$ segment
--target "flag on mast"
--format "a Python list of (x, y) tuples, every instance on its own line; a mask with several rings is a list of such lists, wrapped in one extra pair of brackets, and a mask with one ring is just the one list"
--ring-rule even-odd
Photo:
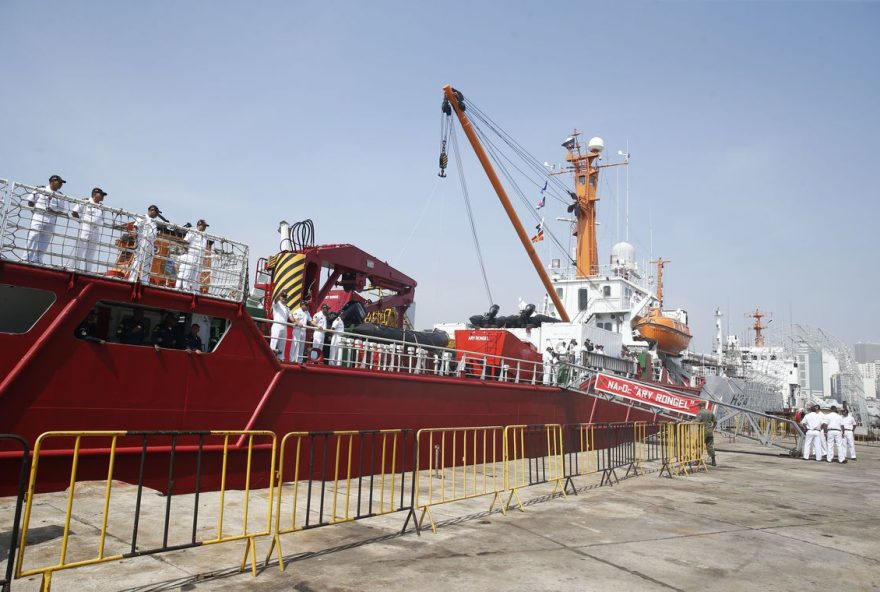
[(531, 237), (531, 242), (536, 243), (540, 242), (544, 240), (544, 219), (542, 218), (540, 223), (536, 227), (537, 233)]
[(537, 205), (536, 209), (540, 209), (544, 207), (546, 202), (546, 197), (545, 192), (549, 183), (546, 180), (545, 183), (540, 193), (541, 193), (541, 198)]

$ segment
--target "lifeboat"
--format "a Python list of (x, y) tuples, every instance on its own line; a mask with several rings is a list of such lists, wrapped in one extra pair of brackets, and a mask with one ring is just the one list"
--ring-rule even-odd
[(687, 348), (692, 337), (688, 327), (685, 323), (665, 315), (658, 308), (654, 308), (645, 316), (636, 316), (631, 323), (632, 328), (638, 332), (641, 338), (655, 344), (658, 351), (673, 355), (677, 355)]

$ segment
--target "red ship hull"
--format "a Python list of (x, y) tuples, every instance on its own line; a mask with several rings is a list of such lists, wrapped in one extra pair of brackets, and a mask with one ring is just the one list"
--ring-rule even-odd
[[(292, 431), (318, 431), (592, 422), (655, 419), (651, 414), (558, 388), (426, 375), (412, 375), (314, 365), (281, 364), (274, 357), (261, 330), (241, 305), (209, 298), (0, 261), (0, 283), (53, 291), (57, 300), (28, 332), (21, 334), (0, 333), (0, 432), (20, 434), (33, 444), (42, 432), (65, 430), (271, 430), (279, 436)], [(74, 337), (74, 329), (98, 302), (118, 302), (227, 318), (232, 324), (214, 352), (199, 356), (176, 350), (84, 341)], [(69, 478), (70, 458), (61, 453), (40, 461), (40, 490), (64, 489)], [(131, 482), (137, 480), (141, 452), (134, 450), (119, 456), (115, 478)], [(12, 455), (4, 454), (0, 463), (0, 493), (7, 494), (15, 487)], [(82, 462), (79, 478), (106, 478), (106, 458)], [(216, 486), (220, 477), (204, 466), (202, 488)], [(168, 477), (148, 470), (145, 483), (155, 486)], [(194, 461), (184, 453), (179, 460), (181, 472)], [(185, 478), (179, 487), (188, 489)]]

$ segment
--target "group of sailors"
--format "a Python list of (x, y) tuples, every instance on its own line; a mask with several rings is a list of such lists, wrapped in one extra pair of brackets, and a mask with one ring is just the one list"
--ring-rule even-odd
[(561, 365), (567, 364), (582, 365), (586, 363), (585, 355), (591, 353), (606, 355), (604, 346), (600, 344), (595, 344), (589, 339), (585, 339), (580, 345), (576, 339), (571, 339), (568, 343), (561, 339), (555, 346), (549, 345), (542, 354), (543, 376), (543, 384), (548, 385), (558, 384)]
[[(201, 326), (197, 323), (192, 323), (188, 332), (184, 332), (183, 327), (178, 321), (178, 315), (171, 312), (164, 313), (161, 322), (150, 332), (150, 320), (143, 315), (143, 310), (135, 307), (131, 316), (124, 317), (119, 324), (115, 333), (117, 342), (125, 345), (153, 346), (156, 351), (163, 349), (171, 349), (184, 350), (190, 353), (202, 354), (205, 350), (204, 344), (200, 334)], [(77, 338), (92, 342), (105, 343), (106, 339), (100, 335), (97, 309), (91, 309), (86, 318), (75, 330), (74, 334)]]
[(824, 456), (829, 463), (833, 461), (836, 448), (839, 463), (845, 463), (849, 460), (856, 460), (856, 452), (854, 442), (854, 430), (858, 423), (844, 401), (842, 411), (839, 415), (837, 406), (830, 406), (830, 412), (826, 414), (820, 412), (820, 407), (817, 403), (811, 407), (811, 412), (803, 415), (803, 409), (798, 414), (804, 416), (798, 420), (805, 430), (805, 439), (803, 451), (803, 460), (808, 460), (811, 454), (815, 454), (815, 460), (819, 461)]
[[(67, 216), (65, 201), (70, 199), (62, 193), (61, 188), (67, 182), (58, 174), (50, 176), (48, 184), (29, 194), (27, 204), (33, 209), (26, 247), (26, 262), (42, 264), (46, 252), (50, 250), (59, 216)], [(74, 257), (76, 271), (97, 272), (97, 255), (103, 227), (108, 227), (104, 209), (100, 207), (108, 193), (96, 186), (87, 201), (74, 200), (75, 204), (70, 211), (70, 217), (79, 221)], [(149, 205), (147, 215), (135, 222), (136, 240), (136, 249), (130, 262), (130, 277), (144, 283), (149, 283), (153, 262), (156, 238), (159, 232), (158, 218), (167, 223), (157, 205)], [(209, 224), (203, 219), (199, 219), (194, 230), (190, 224), (186, 224), (187, 231), (182, 240), (186, 245), (186, 250), (180, 257), (176, 276), (178, 288), (190, 291), (199, 286), (203, 257), (210, 243), (205, 233)], [(125, 225), (110, 225), (112, 229), (128, 231)]]
[[(280, 361), (284, 361), (287, 338), (288, 324), (293, 325), (288, 361), (292, 363), (302, 363), (307, 360), (305, 349), (308, 328), (313, 329), (311, 350), (319, 353), (326, 363), (336, 366), (342, 365), (342, 342), (345, 322), (337, 312), (331, 312), (327, 304), (323, 304), (313, 318), (309, 311), (312, 299), (307, 295), (302, 296), (291, 311), (287, 292), (280, 292), (273, 301), (272, 312), (273, 323), (270, 335), (270, 347)], [(329, 344), (325, 342), (328, 326), (332, 334)]]

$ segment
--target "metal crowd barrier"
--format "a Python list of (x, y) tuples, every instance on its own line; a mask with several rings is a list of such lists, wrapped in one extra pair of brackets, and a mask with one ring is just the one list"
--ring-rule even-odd
[(16, 499), (12, 525), (9, 535), (9, 540), (6, 544), (7, 552), (5, 572), (0, 582), (0, 592), (9, 592), (11, 588), (12, 577), (14, 572), (17, 546), (19, 539), (19, 530), (23, 500), (24, 502), (30, 459), (28, 442), (16, 434), (0, 434), (0, 442), (10, 441), (19, 445), (22, 451), (21, 458)]
[[(260, 473), (254, 470), (254, 453), (269, 453), (268, 466), (269, 474), (275, 474), (275, 434), (265, 431), (147, 432), (141, 431), (92, 431), (88, 432), (47, 432), (39, 437), (34, 448), (16, 569), (16, 578), (42, 575), (41, 590), (50, 591), (53, 575), (57, 571), (200, 546), (245, 540), (246, 545), (240, 568), (242, 572), (250, 555), (253, 576), (257, 576), (255, 539), (271, 534), (272, 496), (275, 488), (269, 487), (264, 527), (252, 528), (251, 501), (258, 502), (252, 491), (252, 479)], [(44, 506), (34, 507), (34, 494), (37, 488), (39, 464), (46, 441), (60, 439), (67, 441), (73, 438), (73, 452), (63, 522), (60, 554), (57, 563), (33, 567), (25, 566), (28, 537), (31, 526), (39, 517), (44, 522), (52, 522), (51, 510)], [(90, 554), (87, 550), (69, 547), (77, 539), (70, 530), (77, 490), (77, 469), (84, 440), (110, 443), (103, 499), (100, 509), (92, 509), (102, 518), (97, 550)], [(114, 469), (120, 442), (135, 439), (141, 442), (140, 471), (136, 497), (132, 511), (130, 535), (126, 536), (118, 519), (110, 525), (112, 503)], [(168, 479), (163, 513), (158, 514), (143, 506), (143, 486), (149, 446), (155, 446), (157, 438), (170, 443), (167, 465)], [(171, 519), (175, 479), (181, 476), (174, 472), (178, 448), (196, 445), (195, 488), (191, 507), (181, 509), (191, 520)], [(204, 513), (199, 501), (202, 467), (208, 460), (221, 462), (217, 524), (205, 524), (199, 521)], [(246, 448), (244, 491), (234, 496), (227, 488), (227, 479), (231, 471), (241, 467), (230, 467), (230, 438), (244, 438)], [(229, 503), (226, 498), (241, 495), (240, 526), (230, 533), (228, 515), (237, 507), (239, 500)], [(162, 523), (162, 536), (141, 532), (141, 522)], [(270, 448), (255, 447), (255, 438), (266, 441)], [(172, 526), (178, 526), (175, 533), (175, 541), (170, 541)], [(208, 458), (215, 453), (222, 455), (219, 459)], [(149, 453), (150, 461), (155, 461), (153, 453)]]
[[(403, 533), (412, 519), (418, 533), (426, 516), (436, 533), (432, 506), (491, 495), (490, 512), (501, 498), (500, 510), (505, 514), (514, 498), (520, 510), (525, 510), (518, 490), (531, 485), (554, 483), (553, 492), (564, 496), (574, 477), (602, 473), (602, 486), (618, 481), (616, 470), (626, 467), (638, 474), (643, 463), (660, 460), (669, 477), (706, 465), (703, 423), (636, 423), (523, 425), (425, 429), (287, 433), (278, 444), (272, 431), (135, 432), (131, 431), (77, 432), (51, 432), (41, 435), (35, 444), (14, 571), (16, 578), (42, 575), (42, 590), (49, 590), (56, 571), (213, 544), (246, 540), (240, 571), (250, 558), (252, 575), (257, 575), (255, 539), (271, 535), (266, 564), (276, 550), (281, 570), (285, 569), (280, 536), (289, 533), (405, 511)], [(60, 556), (56, 563), (26, 567), (28, 537), (33, 524), (54, 523), (51, 504), (35, 503), (41, 456), (52, 450), (44, 445), (49, 441), (72, 442), (73, 453), (60, 538)], [(85, 510), (100, 518), (100, 532), (95, 552), (79, 547), (71, 526), (78, 495), (77, 468), (81, 455), (87, 453), (83, 441), (106, 445), (107, 473), (100, 505), (87, 499)], [(130, 512), (113, 495), (114, 462), (122, 452), (140, 452), (140, 467), (135, 500)], [(199, 498), (206, 466), (220, 471), (216, 521), (203, 521), (208, 502)], [(142, 496), (146, 477), (155, 477), (158, 471), (167, 474), (163, 510)], [(243, 468), (230, 466), (230, 454), (237, 440), (240, 444), (238, 460), (245, 451), (243, 491), (235, 495), (228, 486), (230, 472), (239, 477)], [(14, 530), (4, 591), (8, 590), (17, 536)], [(175, 480), (193, 492), (191, 502), (175, 492)], [(1, 436), (19, 441), (23, 445), (22, 486), (27, 465), (27, 443), (14, 436)], [(183, 449), (196, 455), (176, 468), (175, 461)], [(265, 520), (250, 508), (252, 503), (266, 505)], [(267, 493), (258, 494), (252, 484), (267, 481)], [(229, 514), (238, 509), (234, 531), (229, 526)], [(144, 532), (143, 524), (155, 524), (158, 528)], [(134, 439), (141, 447), (127, 446)]]
[(195, 229), (157, 220), (154, 227), (147, 216), (73, 197), (16, 182), (4, 188), (5, 181), (0, 180), (0, 255), (3, 259), (130, 282), (140, 282), (194, 294), (201, 294), (242, 303), (247, 290), (248, 246), (220, 236), (199, 232)]
[(408, 513), (400, 533), (405, 531), (411, 518), (415, 521), (414, 507), (416, 446), (414, 430), (303, 432), (288, 433), (281, 440), (272, 540), (266, 559), (267, 564), (276, 548), (280, 569), (285, 570), (280, 536), (298, 531), (404, 511)]
[(673, 467), (676, 475), (686, 475), (697, 468), (708, 472), (708, 467), (705, 461), (706, 454), (705, 431), (705, 424), (698, 422), (682, 422), (674, 424), (667, 424), (662, 432), (662, 437), (664, 444), (664, 450), (663, 469), (661, 469), (661, 476), (666, 472), (667, 476), (672, 476)]
[(515, 496), (519, 509), (524, 510), (518, 491), (521, 488), (537, 484), (554, 483), (553, 493), (559, 491), (565, 496), (564, 483), (565, 476), (564, 472), (563, 427), (558, 424), (545, 424), (541, 425), (520, 425), (506, 426), (503, 433), (504, 447), (505, 489), (510, 492), (504, 507), (508, 508), (511, 501)]
[[(426, 516), (429, 520), (432, 529), (436, 534), (436, 525), (431, 512), (432, 506), (489, 495), (493, 495), (489, 510), (493, 508), (500, 495), (506, 488), (504, 453), (504, 428), (500, 426), (463, 428), (435, 428), (419, 430), (416, 435), (418, 450), (415, 489), (415, 509), (421, 510), (417, 524), (421, 527)], [(502, 512), (506, 513), (506, 505), (502, 504)]]

